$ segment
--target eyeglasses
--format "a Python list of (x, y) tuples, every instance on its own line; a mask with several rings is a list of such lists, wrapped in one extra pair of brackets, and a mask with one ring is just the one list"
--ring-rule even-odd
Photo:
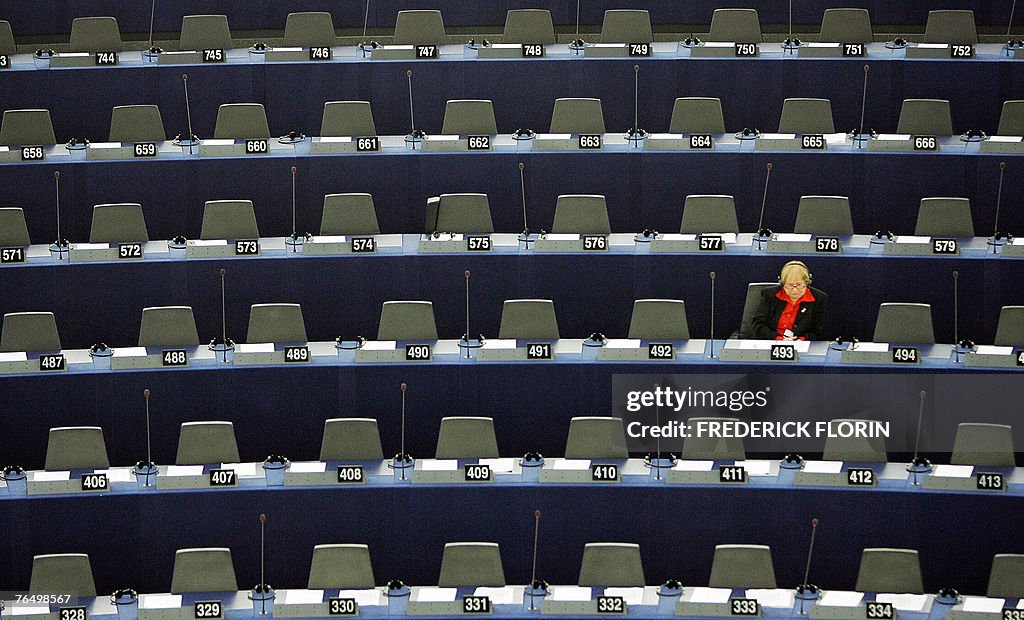
[(786, 284), (783, 285), (785, 289), (792, 290), (800, 290), (806, 288), (807, 284), (800, 282), (802, 283)]

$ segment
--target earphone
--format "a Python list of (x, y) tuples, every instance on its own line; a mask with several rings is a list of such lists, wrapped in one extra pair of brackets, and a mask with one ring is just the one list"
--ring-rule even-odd
[(798, 260), (794, 260), (786, 263), (780, 271), (780, 274), (777, 280), (782, 285), (782, 272), (785, 272), (790, 266), (802, 268), (807, 274), (807, 284), (810, 285), (813, 280), (813, 276), (806, 264)]

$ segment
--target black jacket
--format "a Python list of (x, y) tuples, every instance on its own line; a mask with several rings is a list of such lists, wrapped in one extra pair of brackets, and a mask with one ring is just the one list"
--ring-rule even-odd
[[(751, 332), (754, 339), (773, 340), (778, 336), (777, 325), (787, 303), (775, 296), (783, 287), (775, 286), (761, 291), (761, 298), (751, 320)], [(823, 291), (809, 286), (815, 302), (801, 302), (792, 330), (794, 335), (809, 340), (824, 340), (823, 330), (828, 297)]]

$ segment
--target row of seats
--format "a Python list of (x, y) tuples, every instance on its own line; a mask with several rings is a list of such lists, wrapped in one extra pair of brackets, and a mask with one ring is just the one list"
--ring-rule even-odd
[[(109, 136), (111, 142), (159, 142), (168, 139), (159, 107), (155, 105), (127, 105), (112, 108)], [(667, 131), (678, 134), (721, 134), (727, 131), (720, 99), (708, 97), (682, 97), (675, 100)], [(555, 100), (549, 129), (550, 133), (587, 134), (605, 134), (606, 130), (602, 100), (597, 98), (560, 98)], [(778, 131), (782, 133), (807, 134), (833, 134), (836, 128), (830, 100), (819, 98), (786, 98), (783, 103)], [(219, 106), (213, 135), (214, 139), (268, 139), (272, 137), (264, 105), (257, 103), (230, 103)], [(903, 102), (896, 130), (900, 134), (945, 136), (954, 134), (949, 101), (937, 99), (908, 99)], [(44, 109), (5, 110), (0, 128), (0, 146), (57, 144), (49, 111)], [(447, 135), (497, 135), (498, 130), (492, 102), (488, 100), (448, 100), (446, 106), (440, 133)], [(334, 101), (325, 103), (319, 136), (377, 136), (370, 103), (363, 101)], [(996, 135), (1024, 135), (1024, 100), (1004, 101)]]
[[(183, 17), (178, 46), (179, 50), (228, 49), (233, 46), (227, 15), (189, 15)], [(115, 17), (79, 17), (72, 22), (69, 46), (70, 52), (99, 52), (122, 51), (124, 47)], [(822, 42), (865, 43), (875, 40), (869, 11), (857, 8), (835, 8), (824, 11), (819, 37)], [(393, 44), (440, 45), (448, 41), (440, 10), (404, 10), (397, 13)], [(298, 12), (289, 14), (285, 25), (283, 45), (295, 47), (336, 46), (337, 39), (331, 14), (326, 12)], [(972, 10), (934, 10), (929, 12), (922, 41), (927, 43), (972, 44), (979, 42)], [(550, 11), (539, 9), (517, 9), (508, 11), (502, 37), (503, 43), (550, 44), (557, 42)], [(601, 43), (648, 43), (655, 40), (650, 17), (647, 10), (613, 9), (605, 12), (600, 37)], [(762, 42), (762, 29), (755, 9), (716, 9), (712, 16), (708, 41)], [(14, 53), (14, 39), (9, 23), (0, 21), (0, 53)]]

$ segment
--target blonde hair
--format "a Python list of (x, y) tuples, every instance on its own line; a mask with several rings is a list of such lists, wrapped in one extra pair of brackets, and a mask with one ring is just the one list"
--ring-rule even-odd
[(809, 284), (811, 280), (811, 275), (807, 266), (802, 261), (790, 261), (783, 266), (780, 273), (780, 283), (784, 283), (789, 275), (795, 272), (799, 275), (805, 284)]

